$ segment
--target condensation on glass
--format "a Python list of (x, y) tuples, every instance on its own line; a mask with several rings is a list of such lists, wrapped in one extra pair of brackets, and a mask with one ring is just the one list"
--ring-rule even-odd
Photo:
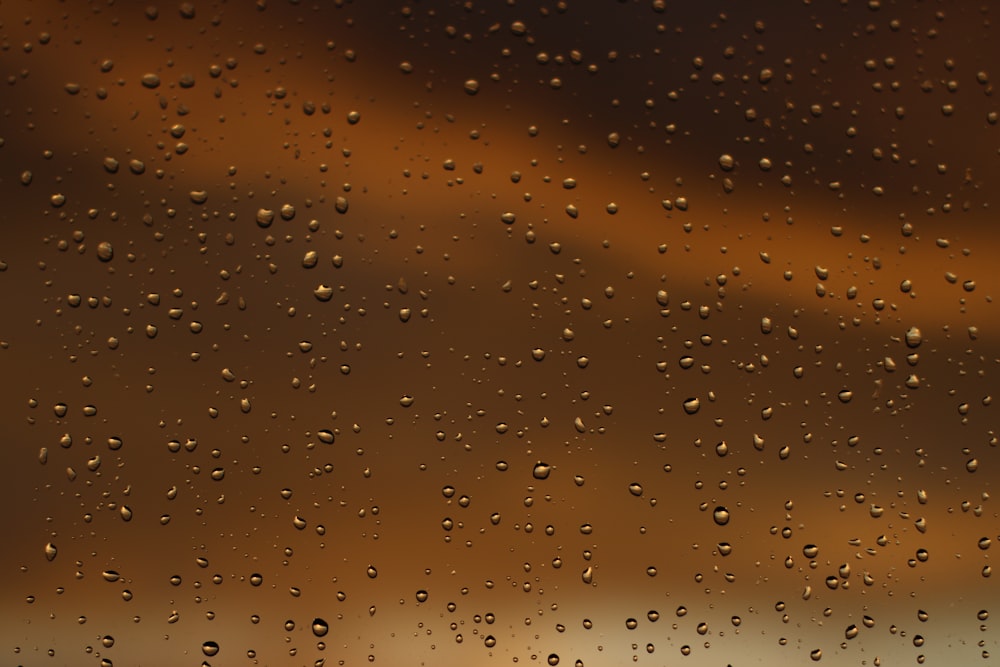
[(1000, 175), (995, 8), (990, 3), (790, 2), (480, 2), (32, 3), (19, 0), (0, 5), (0, 166), (2, 205), (0, 359), (5, 446), (2, 664), (16, 665), (501, 665), (988, 664), (999, 651), (991, 547), (1000, 534), (992, 493), (1000, 480), (996, 410), (998, 347), (995, 200)]

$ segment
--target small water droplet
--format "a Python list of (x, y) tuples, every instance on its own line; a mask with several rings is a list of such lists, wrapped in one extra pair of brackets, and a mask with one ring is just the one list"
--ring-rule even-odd
[(97, 256), (100, 261), (105, 262), (109, 262), (113, 259), (114, 255), (112, 244), (107, 241), (101, 241), (97, 247)]
[(256, 221), (259, 227), (264, 228), (270, 227), (274, 220), (275, 216), (275, 212), (269, 209), (261, 208), (256, 212)]
[(314, 289), (314, 295), (316, 299), (322, 302), (327, 302), (331, 300), (334, 292), (333, 288), (327, 285), (321, 284)]

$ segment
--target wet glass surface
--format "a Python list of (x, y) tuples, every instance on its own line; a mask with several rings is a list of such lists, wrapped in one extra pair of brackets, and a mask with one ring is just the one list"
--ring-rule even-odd
[(2, 200), (0, 359), (8, 531), (2, 566), (2, 665), (510, 665), (989, 664), (1000, 643), (991, 618), (1000, 595), (990, 567), (996, 539), (998, 343), (996, 193), (1000, 185), (995, 8), (990, 3), (866, 2), (259, 2), (253, 3), (3, 3), (0, 7), (0, 196)]

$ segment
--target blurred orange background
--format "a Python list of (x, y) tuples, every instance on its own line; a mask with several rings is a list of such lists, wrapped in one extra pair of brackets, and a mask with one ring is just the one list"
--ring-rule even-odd
[(0, 326), (4, 424), (11, 475), (2, 492), (13, 523), (3, 555), (4, 664), (561, 664), (940, 663), (985, 664), (997, 647), (991, 555), (1000, 530), (990, 494), (999, 477), (992, 399), (997, 390), (996, 235), (990, 202), (999, 177), (993, 12), (989, 4), (801, 3), (762, 8), (737, 3), (261, 2), (255, 4), (5, 3), (0, 7), (6, 86), (0, 132), (5, 231), (0, 278), (7, 315)]

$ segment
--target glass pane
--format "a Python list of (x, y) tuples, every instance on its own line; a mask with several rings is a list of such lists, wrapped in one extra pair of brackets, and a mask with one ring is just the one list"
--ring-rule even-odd
[(0, 4), (5, 94), (0, 99), (1, 292), (0, 359), (9, 533), (2, 556), (3, 665), (506, 665), (987, 664), (998, 651), (991, 558), (1000, 528), (991, 496), (998, 482), (996, 282), (998, 161), (996, 12), (990, 3), (790, 2), (476, 2), (36, 3), (20, 0)]

